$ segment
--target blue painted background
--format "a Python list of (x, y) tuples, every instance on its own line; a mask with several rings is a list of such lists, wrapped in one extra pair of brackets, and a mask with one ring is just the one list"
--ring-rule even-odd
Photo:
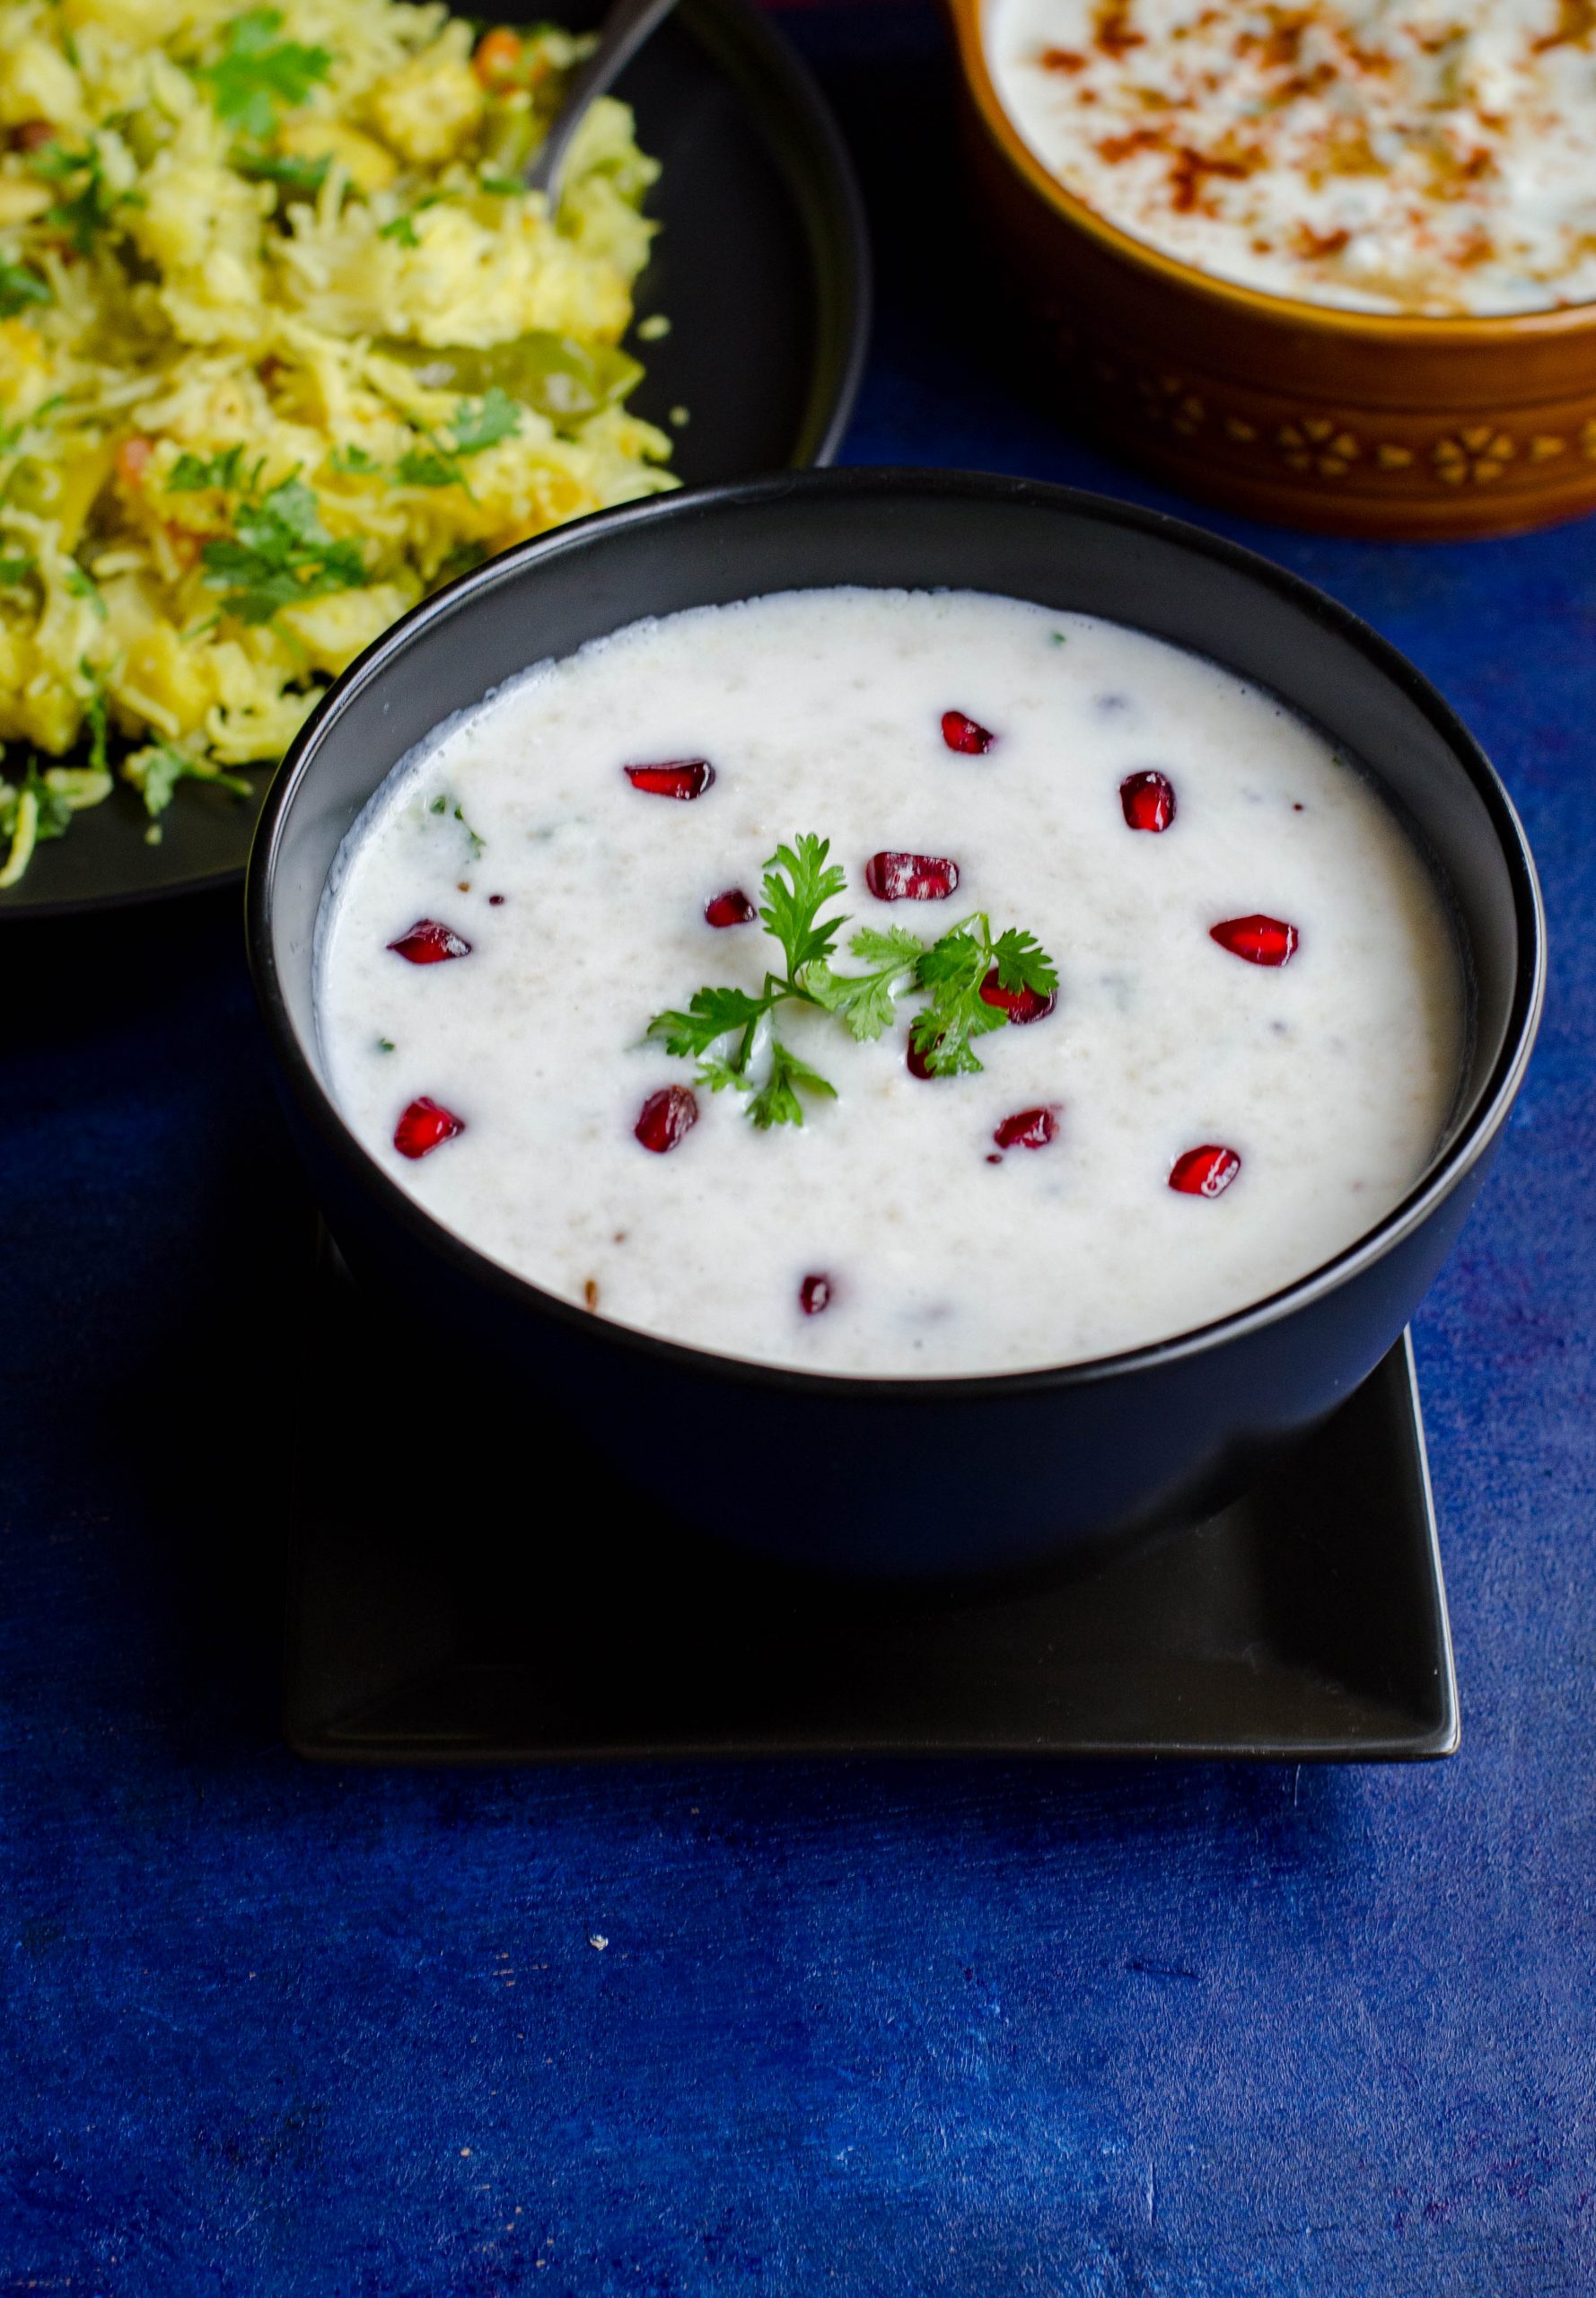
[[(275, 1737), (277, 1404), (293, 1385), (292, 1277), (305, 1216), (267, 1082), (231, 901), (112, 927), (7, 941), (0, 1089), (4, 1954), (0, 2289), (169, 2298), (493, 2298), (494, 2294), (925, 2294), (1416, 2298), (1588, 2292), (1596, 2283), (1592, 2117), (1596, 1595), (1592, 1569), (1592, 998), (1596, 989), (1596, 526), (1487, 546), (1372, 549), (1218, 522), (1323, 583), (1414, 654), (1481, 732), (1525, 813), (1551, 906), (1555, 983), (1539, 1054), (1496, 1174), (1416, 1330), (1463, 1691), (1464, 1752), (1440, 1768), (1324, 1772), (847, 1766), (469, 1776), (317, 1773), (296, 1765)], [(1054, 430), (969, 311), (941, 45), (934, 18), (902, 1), (807, 10), (788, 20), (839, 104), (868, 180), (884, 279), (881, 330), (849, 456), (1023, 470), (1168, 501)]]

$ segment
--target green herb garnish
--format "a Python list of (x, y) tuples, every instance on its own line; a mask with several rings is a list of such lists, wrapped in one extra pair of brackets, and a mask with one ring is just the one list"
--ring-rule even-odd
[(27, 552), (0, 552), (0, 587), (10, 587), (21, 583), (33, 571), (35, 561)]
[(53, 299), (49, 285), (26, 264), (13, 262), (0, 254), (0, 320), (16, 317), (30, 305), (48, 304)]
[(859, 975), (837, 974), (830, 960), (846, 916), (821, 918), (820, 911), (845, 890), (845, 872), (829, 860), (829, 842), (809, 833), (779, 846), (765, 867), (760, 919), (782, 949), (785, 971), (767, 970), (758, 992), (730, 986), (701, 987), (685, 1007), (654, 1015), (645, 1034), (675, 1057), (696, 1060), (698, 1081), (715, 1092), (730, 1087), (750, 1095), (747, 1112), (757, 1127), (804, 1121), (801, 1095), (836, 1097), (833, 1086), (776, 1037), (774, 1018), (785, 1003), (807, 1004), (838, 1016), (858, 1041), (874, 1040), (891, 1024), (899, 995), (924, 990), (929, 1000), (912, 1023), (912, 1040), (932, 1074), (952, 1074), (982, 1068), (969, 1040), (1007, 1023), (1007, 1011), (981, 998), (981, 987), (995, 968), (1001, 987), (1048, 996), (1057, 987), (1057, 969), (1031, 934), (1012, 929), (994, 938), (986, 913), (975, 913), (929, 945), (904, 927), (860, 928), (848, 947), (868, 968)]
[(461, 403), (451, 426), (454, 452), (460, 456), (475, 455), (519, 432), (522, 410), (501, 387), (491, 386), (478, 401)]
[(206, 544), (200, 557), (206, 585), (223, 592), (222, 608), (250, 626), (266, 623), (282, 608), (364, 585), (370, 580), (361, 548), (353, 540), (334, 540), (321, 522), (316, 496), (298, 477), (289, 477), (263, 495), (246, 494), (236, 509), (232, 539)]
[(109, 773), (109, 714), (106, 696), (95, 672), (88, 662), (80, 661), (80, 672), (90, 684), (90, 692), (83, 706), (90, 733), (91, 765), (89, 771), (95, 776), (103, 776)]
[(522, 409), (504, 390), (495, 384), (478, 400), (462, 400), (447, 428), (446, 439), (425, 430), (433, 452), (410, 449), (397, 462), (394, 474), (404, 484), (436, 487), (458, 483), (470, 491), (462, 466), (463, 460), (476, 455), (519, 432)]
[(336, 472), (344, 475), (370, 475), (379, 470), (381, 467), (377, 460), (356, 443), (336, 448), (329, 458), (329, 467)]
[(1010, 929), (994, 940), (986, 913), (977, 913), (927, 951), (918, 965), (918, 984), (931, 993), (931, 1004), (916, 1017), (911, 1029), (912, 1044), (934, 1074), (975, 1073), (982, 1068), (969, 1040), (1004, 1025), (1009, 1018), (1004, 1007), (987, 1003), (981, 996), (982, 985), (995, 967), (1000, 987), (1010, 993), (1027, 989), (1044, 998), (1057, 988), (1057, 971), (1031, 934)]
[(395, 475), (401, 484), (430, 487), (465, 483), (457, 460), (434, 452), (413, 449), (406, 452), (394, 466)]
[(191, 757), (173, 744), (162, 742), (145, 747), (125, 760), (123, 775), (142, 794), (146, 811), (153, 820), (167, 809), (179, 783), (187, 779), (218, 785), (241, 798), (250, 794), (250, 785), (243, 777), (223, 771), (205, 760)]
[(456, 800), (452, 802), (446, 794), (439, 793), (429, 803), (428, 811), (433, 815), (441, 817), (450, 812), (464, 831), (471, 849), (471, 857), (474, 861), (484, 851), (486, 841), (476, 833), (465, 818), (461, 804)]
[(232, 153), (232, 164), (240, 173), (252, 180), (271, 181), (285, 194), (297, 194), (312, 200), (320, 192), (332, 166), (329, 154), (309, 158), (266, 153), (241, 148)]
[(452, 546), (441, 562), (433, 579), (435, 584), (442, 585), (483, 564), (489, 555), (486, 545), (478, 540), (464, 540)]
[(241, 468), (245, 449), (241, 443), (206, 458), (189, 452), (180, 452), (165, 482), (165, 491), (172, 493), (209, 489), (232, 490), (241, 485)]
[(66, 233), (77, 254), (90, 254), (96, 238), (110, 223), (117, 206), (126, 205), (143, 206), (142, 195), (132, 191), (116, 193), (107, 180), (100, 148), (92, 143), (75, 152), (52, 142), (33, 154), (31, 163), (33, 173), (58, 187), (61, 195), (46, 212), (44, 222)]
[(285, 20), (280, 10), (257, 7), (233, 19), (227, 26), (222, 53), (216, 64), (200, 68), (196, 76), (209, 87), (217, 116), (247, 137), (260, 143), (273, 133), (279, 108), (294, 109), (304, 102), (312, 87), (328, 77), (335, 58), (326, 48), (276, 39)]
[(63, 575), (64, 585), (72, 596), (89, 605), (99, 619), (105, 620), (108, 611), (105, 601), (98, 586), (83, 569), (73, 560), (67, 560)]

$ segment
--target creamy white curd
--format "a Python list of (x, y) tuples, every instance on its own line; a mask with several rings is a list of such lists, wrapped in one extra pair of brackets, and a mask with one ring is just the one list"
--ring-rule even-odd
[(1596, 300), (1596, 12), (1587, 0), (1309, 0), (1302, 5), (1251, 5), (1248, 0), (990, 0), (984, 28), (994, 83), (1015, 126), (1047, 170), (1110, 223), (1171, 256), (1219, 277), (1267, 293), (1373, 311), (1491, 316)]
[[(557, 1295), (638, 1329), (760, 1362), (876, 1375), (976, 1373), (1085, 1359), (1190, 1329), (1267, 1295), (1355, 1241), (1407, 1192), (1437, 1146), (1460, 1072), (1463, 1000), (1452, 931), (1424, 864), (1365, 777), (1276, 698), (1207, 662), (1118, 625), (993, 596), (837, 589), (787, 593), (639, 624), (515, 680), (397, 767), (346, 839), (323, 908), (318, 957), (319, 1030), (331, 1089), (349, 1125), (387, 1172), (462, 1239)], [(879, 1042), (856, 1043), (833, 1014), (784, 1007), (779, 1034), (837, 1088), (796, 1126), (756, 1131), (736, 1090), (712, 1092), (645, 1034), (651, 1017), (709, 983), (758, 989), (781, 953), (759, 923), (712, 927), (705, 905), (727, 892), (759, 899), (761, 867), (780, 841), (822, 834), (847, 875), (838, 970), (859, 925), (903, 925), (930, 942), (976, 909), (1035, 935), (1058, 968), (1056, 1009), (977, 1040), (981, 1074), (918, 1079), (905, 1062), (913, 994)], [(874, 899), (865, 870), (881, 852), (956, 860), (960, 882), (948, 899)], [(697, 1122), (661, 1154), (636, 1137), (644, 1105), (671, 1085), (695, 1093)], [(1254, 963), (1212, 938), (1215, 925), (1261, 918), (1296, 937), (1286, 964)], [(705, 760), (715, 778), (688, 803), (635, 787), (626, 766)], [(1218, 1196), (1171, 1186), (1193, 1151), (1241, 1161)], [(469, 952), (417, 965), (390, 947), (420, 924)], [(941, 719), (957, 710), (994, 736), (984, 753), (951, 749)], [(1000, 1145), (1005, 1118), (1042, 1112), (1041, 1146)], [(1163, 830), (1131, 829), (1126, 810), (1157, 820), (1155, 774), (1173, 792), (1174, 819)]]

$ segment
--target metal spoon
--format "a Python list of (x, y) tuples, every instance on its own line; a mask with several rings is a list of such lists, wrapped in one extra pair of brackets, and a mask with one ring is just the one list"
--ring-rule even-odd
[(523, 179), (528, 189), (546, 192), (551, 209), (557, 205), (560, 181), (574, 136), (592, 101), (605, 92), (675, 4), (675, 0), (615, 0), (601, 28), (597, 48), (578, 70), (539, 151), (523, 168)]

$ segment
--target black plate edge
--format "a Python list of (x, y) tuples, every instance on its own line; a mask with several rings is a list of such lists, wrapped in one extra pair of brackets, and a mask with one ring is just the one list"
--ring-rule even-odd
[(1343, 1764), (1437, 1762), (1458, 1753), (1462, 1734), (1456, 1667), (1411, 1329), (1400, 1337), (1406, 1402), (1401, 1439), (1421, 1501), (1428, 1599), (1427, 1636), (1437, 1660), (1436, 1718), (1381, 1733), (1275, 1741), (1202, 1737), (1092, 1738), (1043, 1745), (1031, 1736), (974, 1743), (950, 1739), (864, 1742), (842, 1737), (750, 1738), (743, 1741), (680, 1740), (662, 1747), (646, 1741), (552, 1750), (451, 1744), (439, 1741), (338, 1739), (335, 1728), (299, 1725), (293, 1656), (302, 1645), (296, 1632), (296, 1606), (304, 1578), (296, 1560), (305, 1537), (303, 1511), (296, 1499), (301, 1455), (296, 1443), (284, 1596), (285, 1672), (281, 1715), (284, 1742), (294, 1756), (323, 1767), (472, 1770), (680, 1765), (940, 1762), (1025, 1763), (1053, 1769), (1071, 1764), (1149, 1763)]

